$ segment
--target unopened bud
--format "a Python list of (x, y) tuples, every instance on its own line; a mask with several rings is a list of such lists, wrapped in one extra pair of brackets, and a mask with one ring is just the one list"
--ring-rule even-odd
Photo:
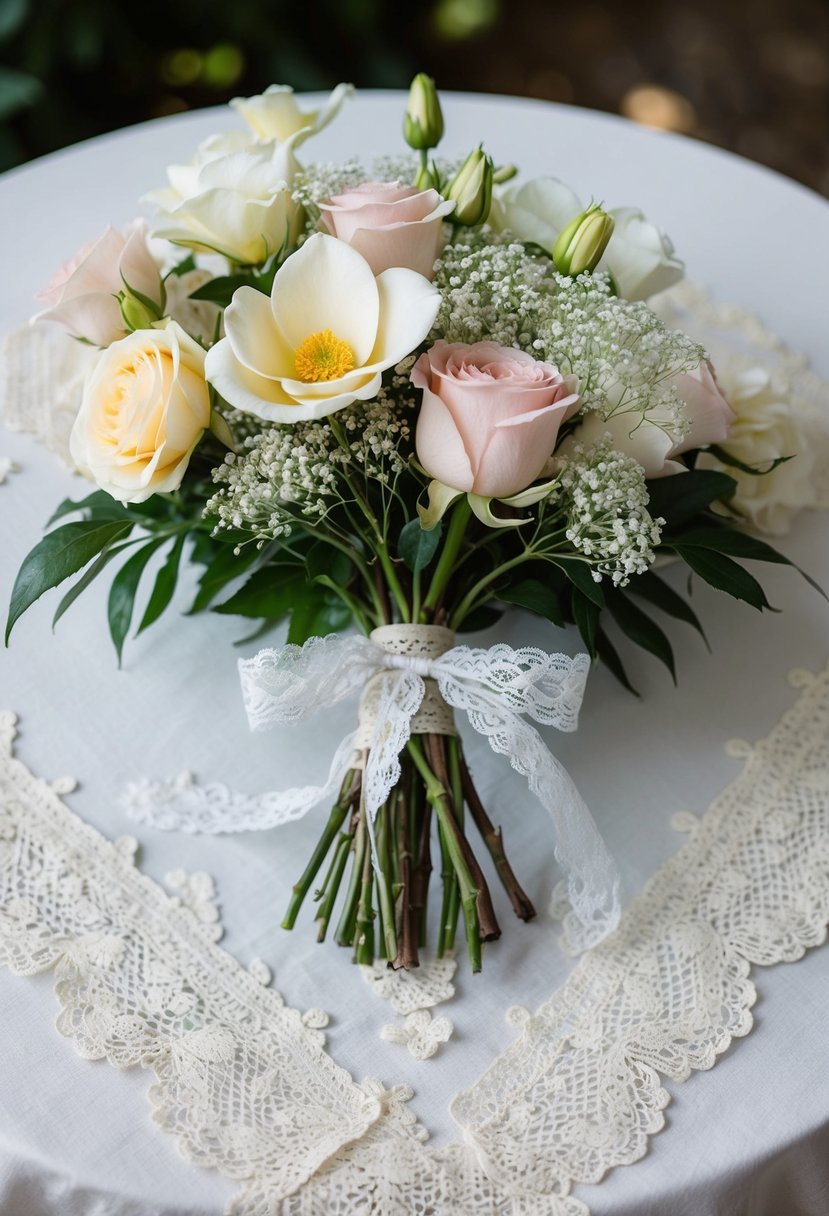
[(471, 152), (449, 185), (445, 193), (446, 198), (455, 202), (455, 210), (450, 219), (455, 224), (473, 227), (483, 224), (489, 216), (492, 201), (493, 167), (493, 160), (480, 147)]
[(159, 318), (157, 311), (151, 309), (140, 299), (129, 292), (120, 292), (117, 297), (124, 325), (128, 332), (150, 328)]
[(603, 255), (614, 229), (614, 219), (597, 205), (592, 205), (568, 224), (560, 233), (552, 251), (553, 260), (558, 271), (565, 275), (573, 276), (594, 270)]
[(437, 91), (433, 79), (424, 73), (418, 73), (411, 83), (403, 127), (404, 137), (411, 148), (418, 151), (426, 151), (437, 146), (444, 134), (444, 122)]

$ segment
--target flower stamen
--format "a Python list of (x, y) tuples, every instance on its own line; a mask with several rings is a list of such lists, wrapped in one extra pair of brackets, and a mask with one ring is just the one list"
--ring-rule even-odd
[(316, 382), (335, 380), (355, 368), (355, 357), (351, 346), (343, 340), (336, 337), (329, 328), (311, 335), (302, 341), (295, 351), (295, 368), (297, 378), (305, 382)]

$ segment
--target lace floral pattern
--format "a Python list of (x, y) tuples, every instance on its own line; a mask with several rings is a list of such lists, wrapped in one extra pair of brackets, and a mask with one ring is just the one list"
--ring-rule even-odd
[(792, 673), (802, 696), (767, 738), (754, 746), (737, 741), (728, 750), (745, 761), (744, 770), (700, 819), (686, 814), (676, 820), (689, 839), (658, 871), (624, 915), (615, 936), (584, 956), (565, 985), (534, 1013), (510, 1011), (520, 1036), (476, 1084), (453, 1100), (452, 1113), (464, 1131), (464, 1143), (433, 1150), (406, 1107), (409, 1090), (352, 1081), (324, 1054), (319, 1011), (301, 1016), (214, 944), (209, 929), (181, 899), (172, 899), (134, 869), (132, 844), (113, 846), (65, 809), (55, 790), (12, 759), (13, 717), (0, 718), (4, 752), (0, 753), (0, 960), (22, 975), (54, 968), (61, 1011), (58, 1027), (85, 1056), (151, 1068), (158, 1078), (150, 1093), (159, 1125), (175, 1134), (185, 1155), (244, 1183), (230, 1210), (237, 1216), (403, 1216), (416, 1210), (434, 1216), (586, 1216), (587, 1209), (570, 1189), (642, 1156), (669, 1100), (659, 1076), (679, 1081), (713, 1065), (732, 1040), (750, 1031), (755, 993), (750, 966), (793, 960), (824, 940), (829, 916), (829, 666), (822, 674)]

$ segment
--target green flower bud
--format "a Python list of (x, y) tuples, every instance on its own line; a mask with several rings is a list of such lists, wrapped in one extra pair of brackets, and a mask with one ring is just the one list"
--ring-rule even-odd
[(571, 221), (560, 233), (552, 251), (553, 260), (558, 271), (564, 275), (573, 276), (586, 272), (592, 272), (598, 264), (606, 248), (614, 229), (614, 220), (599, 206), (594, 204)]
[(159, 315), (155, 309), (150, 309), (141, 299), (129, 292), (120, 292), (117, 296), (124, 325), (128, 332), (151, 328), (154, 322), (159, 321)]
[(404, 138), (411, 148), (418, 151), (426, 151), (437, 146), (444, 134), (444, 122), (437, 91), (433, 79), (424, 73), (420, 73), (412, 80), (403, 127)]
[(455, 202), (455, 210), (449, 218), (455, 224), (475, 227), (484, 223), (489, 215), (492, 198), (492, 189), (494, 168), (492, 159), (480, 147), (471, 152), (449, 185), (445, 193), (446, 198)]
[(510, 163), (496, 168), (493, 175), (493, 182), (500, 185), (509, 181), (517, 175), (519, 171), (515, 165)]

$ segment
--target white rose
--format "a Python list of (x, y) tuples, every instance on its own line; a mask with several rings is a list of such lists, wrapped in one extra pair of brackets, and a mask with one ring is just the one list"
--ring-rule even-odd
[(286, 239), (295, 241), (301, 222), (301, 208), (294, 202), (290, 191), (297, 167), (291, 144), (280, 145), (277, 141), (238, 147), (236, 139), (206, 140), (189, 165), (175, 165), (168, 168), (169, 187), (151, 193), (146, 198), (161, 208), (162, 220), (154, 235), (199, 251), (215, 251), (236, 263), (253, 265), (260, 264), (281, 248)]
[[(647, 220), (639, 209), (627, 207), (607, 210), (616, 225), (598, 269), (610, 270), (622, 298), (633, 300), (644, 299), (678, 282), (684, 275), (683, 263), (675, 257), (672, 243), (667, 236)], [(584, 210), (584, 204), (570, 187), (554, 178), (540, 178), (499, 192), (490, 217), (490, 224), (499, 230), (507, 228), (522, 240), (534, 242), (551, 251), (561, 230)]]
[(795, 457), (762, 476), (752, 475), (722, 463), (709, 453), (700, 454), (697, 466), (725, 472), (737, 481), (737, 489), (729, 504), (759, 532), (777, 536), (786, 534), (796, 512), (816, 504), (814, 481), (816, 462), (814, 448), (807, 440), (791, 401), (763, 368), (752, 369), (729, 374), (720, 370), (720, 378), (736, 416), (724, 449), (744, 464), (768, 468), (778, 457)]
[(256, 138), (263, 141), (277, 140), (281, 142), (290, 140), (295, 147), (327, 126), (338, 113), (344, 100), (353, 94), (354, 85), (341, 83), (333, 91), (322, 109), (315, 111), (299, 110), (292, 87), (272, 84), (263, 94), (249, 98), (235, 98), (229, 103), (244, 119)]
[(117, 500), (140, 503), (156, 493), (173, 491), (180, 485), (193, 450), (210, 420), (210, 398), (204, 375), (205, 350), (176, 323), (169, 320), (157, 328), (136, 331), (101, 352), (86, 381), (82, 404), (70, 437), (70, 451), (77, 467)]

